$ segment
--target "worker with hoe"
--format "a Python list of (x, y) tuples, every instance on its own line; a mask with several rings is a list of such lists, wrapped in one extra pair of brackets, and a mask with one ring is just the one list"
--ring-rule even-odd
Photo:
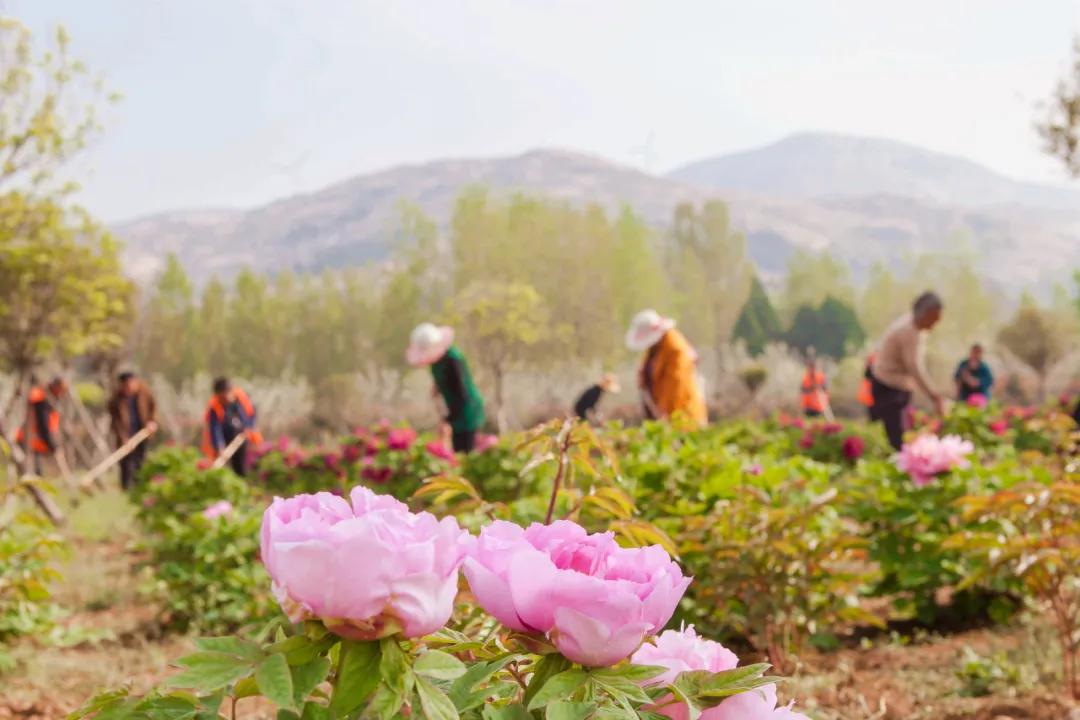
[(483, 399), (476, 386), (469, 367), (462, 352), (453, 344), (454, 332), (452, 328), (425, 322), (417, 326), (411, 334), (409, 346), (406, 350), (406, 360), (412, 367), (429, 367), (434, 383), (432, 395), (442, 398), (446, 409), (441, 430), (445, 443), (448, 439), (455, 453), (469, 453), (474, 449), (477, 433), (484, 424), (485, 418)]
[(876, 352), (870, 370), (875, 418), (883, 423), (890, 444), (897, 450), (902, 448), (905, 418), (915, 390), (920, 390), (931, 400), (938, 415), (944, 415), (944, 398), (930, 384), (925, 367), (925, 336), (942, 318), (943, 302), (936, 293), (928, 291), (920, 295), (913, 304), (912, 311), (896, 320), (886, 332)]
[(213, 383), (213, 394), (208, 404), (205, 416), (202, 450), (208, 459), (215, 460), (240, 437), (244, 438), (228, 461), (234, 472), (241, 477), (247, 473), (247, 453), (250, 445), (259, 445), (263, 438), (256, 428), (256, 409), (249, 397), (241, 388), (234, 386), (227, 377), (217, 377)]
[[(116, 388), (108, 406), (112, 431), (118, 450), (145, 428), (149, 428), (149, 434), (153, 434), (157, 428), (156, 415), (156, 402), (151, 391), (133, 371), (124, 371), (118, 375)], [(145, 458), (148, 439), (144, 439), (119, 460), (121, 485), (125, 491), (131, 489), (134, 485)]]
[(647, 309), (640, 312), (633, 318), (625, 339), (628, 349), (644, 353), (639, 373), (639, 387), (646, 417), (652, 419), (666, 419), (679, 412), (703, 427), (707, 421), (706, 408), (702, 391), (696, 374), (697, 354), (684, 336), (675, 327), (675, 320), (661, 316), (655, 310)]

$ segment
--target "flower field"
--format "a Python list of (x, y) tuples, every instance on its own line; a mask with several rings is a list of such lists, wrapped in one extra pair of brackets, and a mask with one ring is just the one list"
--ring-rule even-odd
[[(784, 417), (693, 430), (666, 423), (599, 428), (559, 421), (516, 436), (483, 438), (478, 453), (456, 457), (436, 441), (403, 426), (378, 425), (315, 449), (280, 437), (257, 448), (249, 478), (204, 467), (191, 449), (164, 446), (152, 454), (134, 493), (77, 499), (71, 527), (55, 531), (19, 500), (5, 506), (6, 541), (0, 548), (0, 686), (6, 687), (0, 717), (152, 718), (270, 717), (299, 719), (369, 717), (510, 718), (863, 718), (1066, 717), (1080, 697), (1080, 482), (1072, 420), (1053, 408), (1015, 411), (977, 404), (957, 408), (941, 423), (919, 418), (902, 453), (893, 455), (875, 427)], [(39, 680), (45, 662), (71, 676), (60, 692)], [(109, 585), (89, 598), (93, 573)]]

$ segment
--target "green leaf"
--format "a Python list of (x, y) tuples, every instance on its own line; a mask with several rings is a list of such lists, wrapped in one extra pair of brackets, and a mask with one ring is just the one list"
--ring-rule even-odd
[(304, 705), (301, 720), (331, 720), (331, 716), (330, 711), (327, 707), (317, 703), (310, 702)]
[(169, 695), (169, 696), (149, 698), (139, 703), (136, 710), (147, 715), (155, 720), (187, 720), (195, 717), (198, 709), (198, 702), (191, 698), (178, 695)]
[(532, 669), (532, 677), (529, 683), (524, 696), (524, 703), (529, 707), (533, 698), (550, 678), (570, 668), (571, 664), (566, 658), (559, 654), (551, 654), (543, 657)]
[(250, 641), (236, 637), (205, 637), (195, 639), (196, 646), (203, 651), (222, 653), (250, 660), (254, 662), (262, 658), (264, 654), (258, 645)]
[(601, 676), (589, 674), (593, 681), (616, 700), (625, 705), (627, 702), (641, 704), (647, 704), (651, 699), (638, 684), (625, 677), (616, 675)]
[(262, 694), (281, 708), (291, 709), (295, 708), (293, 693), (293, 682), (289, 667), (284, 655), (275, 654), (269, 656), (256, 668), (255, 679)]
[(232, 695), (235, 699), (242, 699), (248, 697), (258, 696), (260, 692), (258, 685), (254, 677), (247, 677), (237, 682), (234, 687)]
[(545, 716), (546, 720), (584, 720), (592, 715), (596, 709), (596, 705), (592, 703), (586, 703), (563, 701), (554, 701), (547, 705), (545, 712)]
[(318, 658), (310, 663), (296, 666), (292, 668), (293, 695), (297, 706), (301, 706), (316, 687), (325, 680), (329, 671), (331, 664), (328, 658)]
[(337, 716), (346, 716), (361, 706), (375, 690), (380, 680), (377, 670), (381, 660), (380, 644), (376, 642), (362, 642), (343, 640), (341, 644), (340, 656), (335, 678), (335, 684), (329, 707), (331, 713)]
[(408, 658), (394, 637), (383, 639), (380, 643), (381, 657), (379, 663), (379, 676), (388, 687), (406, 697), (410, 694), (413, 682), (413, 675)]
[(486, 702), (489, 695), (487, 687), (476, 688), (479, 684), (485, 681), (508, 664), (520, 656), (514, 655), (510, 655), (487, 663), (479, 662), (467, 667), (466, 672), (453, 683), (449, 691), (449, 695), (456, 708), (461, 712), (476, 708)]
[(405, 701), (405, 694), (384, 684), (380, 684), (377, 689), (367, 711), (380, 720), (394, 720)]
[(612, 677), (624, 678), (632, 682), (639, 683), (652, 679), (668, 670), (668, 668), (661, 666), (637, 665), (628, 663), (614, 667), (591, 670), (590, 675), (595, 678), (600, 679)]
[(454, 680), (465, 674), (467, 668), (459, 659), (443, 651), (432, 650), (421, 655), (414, 664), (414, 671), (418, 675), (438, 680)]
[(135, 698), (120, 698), (111, 701), (102, 706), (98, 713), (94, 716), (96, 720), (100, 719), (105, 720), (123, 720), (132, 716), (135, 711), (137, 702)]
[(428, 720), (459, 720), (459, 714), (447, 695), (425, 678), (421, 676), (416, 678), (416, 688), (420, 701), (424, 717)]
[(507, 705), (509, 706), (497, 707), (489, 705), (484, 707), (482, 714), (483, 720), (533, 720), (532, 716), (524, 706), (519, 704)]
[(168, 680), (168, 686), (190, 688), (206, 694), (224, 687), (250, 674), (253, 668), (249, 661), (241, 660), (233, 656), (214, 652), (198, 652), (179, 659), (174, 663), (186, 669)]
[(537, 710), (556, 700), (566, 700), (586, 682), (588, 674), (585, 670), (571, 669), (562, 672), (548, 679), (535, 694), (528, 705), (528, 710), (532, 711)]

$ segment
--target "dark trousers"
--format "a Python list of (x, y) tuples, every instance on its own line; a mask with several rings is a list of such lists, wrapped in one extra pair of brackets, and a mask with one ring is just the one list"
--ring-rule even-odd
[(235, 474), (241, 477), (245, 477), (247, 470), (247, 458), (248, 442), (245, 441), (232, 456), (229, 461), (229, 465)]
[(121, 488), (126, 491), (134, 487), (137, 477), (145, 459), (147, 443), (144, 441), (138, 445), (125, 457), (120, 462)]
[(454, 431), (452, 434), (452, 444), (453, 450), (457, 453), (469, 453), (475, 448), (476, 430), (468, 431)]
[(803, 410), (805, 417), (814, 418), (821, 417), (823, 413), (818, 410), (807, 408)]
[(890, 444), (895, 450), (900, 450), (902, 446), (906, 411), (912, 397), (910, 392), (901, 390), (882, 384), (875, 378), (871, 378), (873, 399), (873, 414), (875, 419), (883, 423)]

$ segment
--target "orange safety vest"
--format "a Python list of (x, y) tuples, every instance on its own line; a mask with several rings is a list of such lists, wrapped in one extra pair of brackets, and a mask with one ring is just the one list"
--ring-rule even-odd
[[(49, 409), (47, 419), (49, 434), (55, 436), (60, 430), (60, 417), (58, 411), (48, 403), (45, 391), (39, 387), (34, 387), (30, 389), (27, 411), (33, 415), (30, 422), (31, 438), (30, 446), (37, 454), (47, 454), (51, 452), (48, 445), (42, 437), (42, 433), (38, 425), (34, 406), (44, 402)], [(16, 433), (16, 443), (24, 444), (24, 427), (20, 426)]]
[[(872, 381), (867, 377), (864, 377), (859, 389), (857, 397), (860, 403), (867, 407), (873, 407)], [(867, 369), (869, 370), (876, 358), (876, 354), (870, 354), (867, 359)]]
[(825, 377), (823, 371), (817, 370), (812, 377), (810, 371), (806, 371), (803, 378), (801, 386), (802, 391), (801, 400), (801, 405), (803, 409), (817, 412), (824, 412), (827, 396), (824, 386), (825, 382)]
[[(213, 438), (211, 437), (210, 422), (211, 412), (215, 415), (219, 422), (223, 422), (225, 415), (225, 410), (215, 394), (210, 399), (204, 421), (202, 451), (205, 456), (211, 459), (215, 459), (218, 453), (213, 444)], [(247, 394), (241, 388), (232, 388), (235, 398), (240, 404), (244, 412), (249, 418), (254, 417), (255, 409)], [(263, 442), (263, 437), (260, 432), (253, 428), (246, 430), (247, 441), (256, 445)]]

